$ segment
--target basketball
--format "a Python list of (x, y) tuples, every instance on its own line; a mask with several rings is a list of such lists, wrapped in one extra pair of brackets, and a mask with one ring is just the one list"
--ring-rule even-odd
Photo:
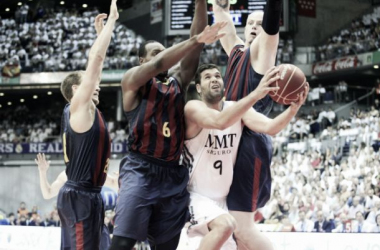
[(280, 88), (276, 91), (269, 92), (270, 97), (277, 103), (285, 105), (289, 105), (293, 102), (297, 102), (302, 92), (304, 92), (304, 88), (307, 84), (305, 75), (299, 68), (291, 64), (282, 64), (276, 67), (280, 70), (279, 71), (280, 79), (270, 85), (274, 87), (278, 86)]

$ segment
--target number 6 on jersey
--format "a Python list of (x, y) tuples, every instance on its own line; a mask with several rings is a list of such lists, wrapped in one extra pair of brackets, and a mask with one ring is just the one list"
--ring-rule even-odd
[(168, 127), (169, 122), (165, 122), (163, 126), (163, 134), (165, 137), (169, 137), (171, 136), (170, 131), (169, 125)]

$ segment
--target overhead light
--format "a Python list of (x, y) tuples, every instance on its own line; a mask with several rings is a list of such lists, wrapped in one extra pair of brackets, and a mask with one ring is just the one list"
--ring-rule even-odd
[(0, 103), (0, 108), (2, 108), (2, 105)]
[(12, 102), (11, 102), (6, 103), (10, 106), (11, 104), (12, 106)]
[(53, 92), (49, 91), (48, 90), (47, 95), (52, 95), (52, 93)]
[(22, 2), (18, 2), (18, 6), (21, 6), (22, 4)]
[(4, 96), (4, 92), (3, 94), (1, 91), (0, 96)]
[(87, 8), (89, 6), (87, 4), (83, 4), (82, 6), (83, 8)]
[(374, 67), (375, 69), (379, 69), (379, 65), (374, 65)]
[(33, 99), (38, 99), (38, 97), (39, 96), (35, 95), (34, 94)]
[(5, 11), (8, 12), (10, 11), (10, 8), (6, 8)]
[(24, 99), (20, 99), (21, 104), (22, 103), (26, 101)]
[(60, 1), (60, 4), (63, 5), (66, 3), (64, 1)]

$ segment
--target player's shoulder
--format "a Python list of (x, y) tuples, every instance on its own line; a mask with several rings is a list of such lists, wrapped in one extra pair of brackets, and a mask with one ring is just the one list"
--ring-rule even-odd
[(205, 103), (199, 100), (191, 100), (187, 102), (185, 106), (185, 110), (186, 108), (188, 109), (200, 107), (207, 105)]

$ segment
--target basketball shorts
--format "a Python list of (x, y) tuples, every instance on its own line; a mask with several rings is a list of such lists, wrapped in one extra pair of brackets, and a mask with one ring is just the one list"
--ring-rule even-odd
[[(209, 198), (196, 193), (190, 193), (190, 203), (189, 207), (190, 213), (190, 224), (186, 231), (181, 234), (181, 245), (187, 246), (188, 249), (194, 250), (198, 248), (203, 238), (209, 231), (208, 224), (215, 219), (220, 216), (228, 213), (227, 205), (225, 199), (218, 201)], [(231, 235), (225, 243), (221, 249), (224, 250), (236, 250), (237, 248), (236, 243)]]
[(272, 156), (272, 145), (271, 138), (267, 135), (254, 132), (245, 127), (244, 127), (240, 143), (235, 166), (233, 180), (227, 199), (228, 210), (247, 212), (253, 212), (264, 206), (270, 197), (271, 191), (271, 176), (270, 167)]
[(57, 203), (58, 212), (61, 222), (62, 232), (61, 249), (67, 249), (74, 250), (78, 249), (89, 250), (98, 250), (99, 249), (103, 223), (104, 225), (104, 210), (102, 198), (100, 192), (100, 188), (95, 187), (91, 188), (84, 187), (70, 181), (67, 181), (64, 186), (59, 191)]
[(120, 186), (118, 199), (116, 205), (116, 213), (113, 234), (118, 236), (125, 237), (141, 241), (148, 239), (154, 245), (165, 243), (180, 233), (182, 229), (189, 217), (188, 207), (189, 203), (189, 194), (187, 190), (187, 185), (189, 178), (188, 170), (183, 166), (176, 164), (164, 163), (155, 159), (149, 159), (145, 156), (131, 152), (121, 161), (119, 180)]

